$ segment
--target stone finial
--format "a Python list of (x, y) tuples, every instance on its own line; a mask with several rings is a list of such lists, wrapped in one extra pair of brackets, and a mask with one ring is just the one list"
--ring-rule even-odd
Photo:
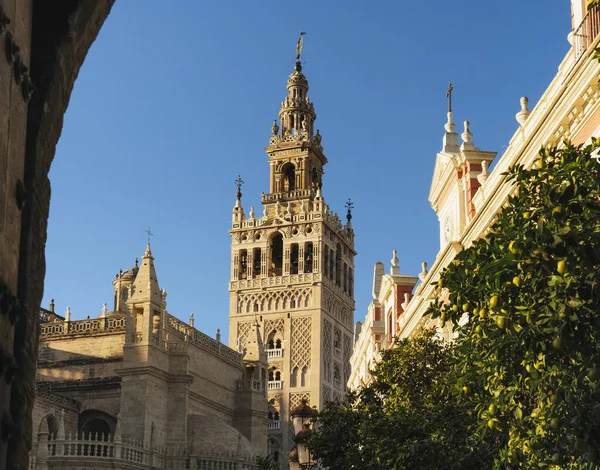
[(461, 146), (461, 150), (472, 150), (476, 148), (472, 142), (473, 135), (470, 130), (470, 123), (467, 119), (465, 122), (464, 120), (464, 130), (461, 136), (463, 143)]
[(64, 419), (65, 413), (64, 409), (61, 409), (59, 413), (58, 426), (58, 428), (56, 438), (59, 439), (65, 439), (65, 434)]
[(192, 311), (189, 316), (189, 325), (192, 327), (194, 327), (194, 314)]
[(107, 303), (105, 302), (103, 303), (102, 312), (102, 316), (106, 316), (107, 312), (108, 312), (107, 307)]
[(67, 306), (67, 308), (65, 314), (65, 321), (70, 321), (71, 319), (71, 311), (70, 306)]
[(421, 281), (423, 282), (425, 279), (428, 273), (428, 266), (427, 262), (423, 262), (421, 263), (422, 267), (422, 271), (421, 271), (418, 276)]
[(530, 110), (528, 108), (528, 97), (524, 96), (520, 98), (520, 101), (521, 109), (515, 116), (515, 117), (520, 126), (523, 126), (527, 120), (530, 114)]
[(255, 216), (255, 211), (253, 206), (252, 205), (250, 209), (249, 216), (250, 218), (254, 218)]
[(400, 270), (399, 261), (397, 257), (397, 250), (393, 250), (393, 255), (391, 261), (391, 265), (390, 274), (393, 275), (400, 275)]
[(119, 412), (117, 415), (116, 425), (114, 435), (114, 441), (120, 441), (121, 439), (121, 415)]
[(478, 176), (477, 174), (477, 179), (481, 186), (483, 186), (489, 177), (488, 166), (489, 165), (487, 160), (483, 160), (481, 163), (482, 168), (481, 172)]
[(278, 135), (279, 129), (276, 118), (273, 122), (272, 129), (271, 127), (272, 133), (273, 136)]
[(464, 131), (461, 135), (461, 137), (465, 143), (470, 143), (472, 139), (473, 135), (470, 131), (470, 123), (467, 119), (465, 122), (464, 120)]
[(410, 293), (406, 292), (404, 294), (404, 301), (401, 305), (402, 308), (405, 312), (409, 304), (411, 297)]
[(219, 343), (221, 340), (221, 335), (220, 328), (218, 328), (217, 331), (216, 335), (216, 339)]
[(51, 299), (50, 302), (49, 311), (53, 313), (55, 312), (55, 304), (54, 299)]
[(447, 115), (447, 122), (444, 127), (447, 133), (453, 133), (456, 127), (456, 126), (453, 122), (452, 117), (453, 119), (453, 114), (452, 112), (448, 112)]
[(136, 258), (134, 263), (134, 267), (136, 268), (139, 268), (139, 261), (137, 257)]

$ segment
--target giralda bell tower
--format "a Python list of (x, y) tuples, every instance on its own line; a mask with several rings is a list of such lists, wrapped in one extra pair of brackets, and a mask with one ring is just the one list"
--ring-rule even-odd
[(252, 207), (246, 215), (242, 205), (239, 177), (237, 197), (232, 216), (231, 242), (230, 321), (230, 347), (242, 348), (252, 324), (259, 322), (268, 358), (269, 450), (287, 468), (286, 456), (292, 445), (289, 412), (305, 398), (310, 405), (319, 408), (326, 402), (343, 395), (350, 375), (350, 358), (353, 346), (354, 300), (354, 234), (351, 222), (352, 203), (348, 200), (345, 226), (326, 203), (323, 194), (322, 175), (327, 159), (324, 154), (319, 130), (315, 130), (316, 111), (308, 96), (308, 81), (303, 73), (300, 58), (302, 43), (302, 34), (298, 42), (294, 71), (287, 81), (287, 94), (282, 102), (278, 120), (273, 122), (267, 153), (269, 166), (269, 192), (262, 194), (263, 215), (257, 215)]

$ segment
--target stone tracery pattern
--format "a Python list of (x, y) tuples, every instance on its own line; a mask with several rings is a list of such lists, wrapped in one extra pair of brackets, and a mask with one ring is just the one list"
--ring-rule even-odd
[(350, 328), (352, 328), (352, 310), (349, 306), (345, 305), (345, 303), (341, 298), (326, 290), (324, 290), (324, 301), (326, 310), (331, 316)]
[(264, 331), (265, 341), (268, 340), (270, 335), (275, 331), (279, 334), (279, 339), (283, 339), (284, 331), (284, 318), (269, 320), (265, 320), (264, 325)]
[(332, 392), (331, 388), (325, 385), (323, 387), (323, 392), (322, 394), (323, 400), (321, 404), (321, 407), (332, 400)]
[(291, 331), (291, 366), (292, 370), (297, 367), (299, 369), (306, 367), (310, 368), (311, 364), (311, 317), (299, 317), (297, 318), (292, 318)]
[(343, 381), (344, 381), (343, 385), (343, 389), (346, 390), (347, 386), (351, 373), (351, 365), (350, 360), (352, 352), (352, 338), (344, 334), (343, 339)]
[[(292, 309), (309, 307), (312, 303), (312, 288), (307, 287), (305, 288), (291, 289), (269, 292), (260, 292), (244, 294), (239, 294), (238, 299), (238, 313), (245, 313)], [(291, 282), (295, 282), (292, 278)]]
[(239, 322), (238, 325), (237, 344), (238, 348), (245, 344), (251, 327), (252, 322), (248, 321), (249, 322)]

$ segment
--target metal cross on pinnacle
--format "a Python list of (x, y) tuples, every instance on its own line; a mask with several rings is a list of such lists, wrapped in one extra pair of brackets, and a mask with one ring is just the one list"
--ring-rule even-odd
[(239, 201), (241, 199), (242, 195), (241, 191), (241, 187), (244, 183), (244, 181), (242, 180), (240, 175), (238, 175), (238, 178), (233, 182), (235, 183), (237, 187), (236, 197)]
[(153, 234), (150, 229), (150, 225), (147, 230), (144, 231), (147, 233), (148, 237), (148, 245), (150, 245), (150, 237), (154, 235)]
[(448, 88), (446, 95), (446, 96), (448, 99), (448, 112), (452, 112), (452, 93), (454, 86), (452, 83), (449, 83)]
[(350, 198), (349, 198), (345, 205), (345, 206), (347, 209), (347, 214), (346, 219), (347, 217), (348, 222), (350, 222), (352, 218), (352, 214), (351, 212), (354, 207), (354, 205)]

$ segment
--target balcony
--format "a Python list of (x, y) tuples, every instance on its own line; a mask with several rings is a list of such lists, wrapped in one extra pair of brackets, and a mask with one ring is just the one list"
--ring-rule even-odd
[(314, 198), (314, 192), (310, 189), (296, 189), (277, 193), (268, 193), (262, 195), (262, 203), (277, 201), (285, 201), (292, 200), (300, 198)]
[(573, 32), (572, 38), (575, 56), (576, 60), (580, 58), (594, 42), (600, 32), (600, 5), (596, 5), (590, 8), (579, 27)]
[(277, 420), (274, 420), (270, 422), (268, 428), (270, 430), (279, 430), (281, 427), (281, 421)]
[(281, 348), (276, 348), (272, 349), (268, 349), (266, 350), (268, 359), (269, 358), (279, 358), (283, 357), (283, 349)]
[(268, 390), (279, 390), (283, 388), (282, 386), (283, 382), (284, 381), (278, 380), (271, 380), (269, 381), (268, 382)]

